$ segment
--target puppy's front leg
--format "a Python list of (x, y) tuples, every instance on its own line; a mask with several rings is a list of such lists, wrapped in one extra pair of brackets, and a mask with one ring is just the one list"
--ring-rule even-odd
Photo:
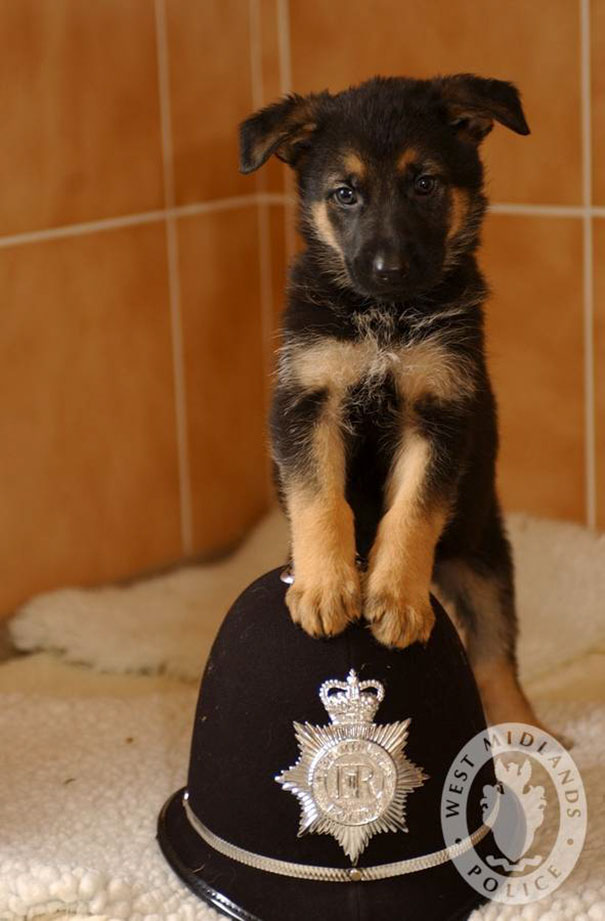
[[(299, 418), (297, 428), (299, 443), (305, 447), (294, 457), (288, 457), (282, 451), (280, 469), (282, 489), (290, 522), (294, 582), (287, 593), (286, 600), (293, 620), (312, 636), (331, 636), (339, 633), (362, 613), (359, 578), (355, 562), (355, 542), (353, 513), (345, 498), (345, 448), (340, 418), (340, 405), (337, 396), (325, 394), (318, 404), (319, 408), (313, 417)], [(286, 415), (292, 421), (297, 408), (291, 407)], [(287, 451), (293, 451), (290, 443)]]
[(370, 557), (365, 607), (365, 616), (371, 622), (374, 635), (382, 643), (388, 646), (406, 647), (416, 641), (427, 642), (434, 623), (434, 617), (429, 598), (429, 592), (436, 544), (445, 525), (447, 514), (444, 502), (429, 496), (427, 486), (427, 476), (431, 455), (431, 444), (419, 433), (412, 431), (405, 435), (393, 462), (387, 494), (387, 509), (380, 523)]

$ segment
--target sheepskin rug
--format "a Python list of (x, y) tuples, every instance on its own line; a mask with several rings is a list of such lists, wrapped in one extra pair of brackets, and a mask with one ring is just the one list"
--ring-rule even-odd
[[(218, 565), (188, 568), (130, 586), (56, 591), (31, 600), (9, 625), (14, 644), (29, 655), (0, 664), (0, 920), (11, 921), (52, 916), (111, 921), (208, 921), (219, 916), (189, 893), (164, 862), (155, 843), (156, 816), (167, 795), (185, 783), (191, 727), (200, 673), (215, 631), (234, 597), (257, 575), (285, 560), (287, 529), (277, 513), (266, 518), (236, 555)], [(575, 738), (573, 754), (584, 779), (589, 807), (589, 827), (585, 849), (573, 874), (551, 897), (524, 907), (506, 907), (493, 902), (473, 915), (473, 921), (605, 921), (605, 800), (602, 789), (605, 712), (602, 680), (605, 644), (605, 539), (571, 525), (514, 517), (508, 521), (517, 565), (523, 675), (538, 691), (533, 693), (539, 710), (547, 724)]]

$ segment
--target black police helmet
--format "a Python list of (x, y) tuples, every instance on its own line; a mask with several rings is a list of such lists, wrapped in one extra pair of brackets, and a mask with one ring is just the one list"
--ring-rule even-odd
[[(194, 726), (187, 788), (173, 794), (159, 816), (158, 841), (167, 861), (194, 893), (228, 917), (248, 921), (446, 921), (466, 918), (482, 899), (464, 880), (445, 851), (440, 815), (442, 787), (449, 768), (460, 749), (485, 726), (481, 703), (462, 645), (446, 613), (433, 599), (436, 621), (429, 643), (394, 651), (378, 644), (362, 620), (329, 641), (312, 639), (292, 623), (284, 599), (286, 587), (275, 569), (249, 586), (231, 608), (214, 643), (203, 678)], [(488, 836), (478, 806), (468, 813), (468, 828), (478, 830), (478, 851)]]

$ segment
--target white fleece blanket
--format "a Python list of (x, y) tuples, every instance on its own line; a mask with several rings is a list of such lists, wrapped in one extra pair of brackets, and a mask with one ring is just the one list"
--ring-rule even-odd
[[(68, 696), (31, 690), (31, 680), (20, 693), (0, 693), (0, 920), (21, 921), (54, 911), (104, 921), (204, 921), (218, 916), (192, 896), (165, 864), (155, 842), (155, 818), (165, 798), (185, 782), (192, 716), (197, 693), (192, 685), (167, 685), (165, 693), (143, 693), (148, 678), (140, 678), (141, 692), (125, 697), (111, 692), (121, 679), (108, 677), (105, 696), (77, 693), (77, 670), (73, 667), (75, 691)], [(180, 676), (197, 677), (214, 631), (232, 598), (255, 576), (284, 559), (285, 531), (279, 518), (271, 517), (234, 558), (217, 566), (192, 568), (126, 588), (55, 592), (30, 602), (12, 624), (11, 633), (21, 649), (57, 649), (64, 660), (85, 662), (107, 671), (167, 671)], [(604, 646), (605, 542), (576, 527), (516, 518), (511, 524), (519, 571), (519, 590), (524, 638), (521, 649), (525, 673), (539, 675), (555, 665)], [(546, 722), (575, 738), (574, 756), (584, 778), (589, 806), (589, 830), (585, 849), (574, 873), (550, 898), (520, 909), (490, 904), (472, 917), (485, 921), (605, 921), (605, 799), (603, 795), (603, 741), (605, 737), (605, 704), (574, 699), (571, 693), (563, 702), (536, 701)]]
[(187, 921), (211, 917), (178, 881), (159, 855), (154, 837), (156, 817), (165, 798), (184, 782), (195, 690), (186, 687), (180, 692), (129, 699), (96, 698), (66, 699), (17, 694), (3, 694), (0, 703), (0, 775), (3, 781), (0, 799), (0, 918), (15, 921), (41, 913), (63, 910), (132, 921)]
[[(218, 916), (194, 898), (174, 875), (160, 855), (155, 840), (155, 819), (166, 797), (185, 782), (191, 722), (196, 692), (187, 689), (126, 699), (106, 697), (60, 699), (32, 694), (0, 694), (0, 772), (3, 779), (0, 801), (0, 918), (4, 921), (20, 921), (43, 913), (63, 911), (129, 921), (206, 921)], [(573, 874), (552, 897), (522, 909), (491, 904), (475, 914), (477, 921), (597, 921), (605, 917), (605, 863), (602, 850), (605, 837), (602, 744), (605, 734), (605, 707), (565, 703), (542, 708), (546, 719), (575, 737), (574, 755), (584, 779), (589, 803), (589, 832), (585, 849)]]
[[(52, 649), (67, 661), (87, 664), (104, 671), (162, 672), (187, 679), (197, 679), (219, 624), (236, 595), (259, 574), (283, 563), (287, 555), (287, 527), (281, 514), (275, 511), (264, 520), (235, 555), (217, 565), (186, 568), (124, 588), (108, 587), (95, 590), (67, 589), (41, 595), (26, 604), (9, 626), (14, 644), (21, 650)], [(580, 526), (515, 515), (507, 520), (514, 551), (520, 627), (521, 631), (520, 666), (523, 679), (533, 678), (588, 651), (605, 648), (605, 534), (595, 535)]]

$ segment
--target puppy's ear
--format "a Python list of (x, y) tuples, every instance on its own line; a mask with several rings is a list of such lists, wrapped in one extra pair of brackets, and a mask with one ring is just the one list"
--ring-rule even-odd
[(312, 134), (316, 127), (316, 114), (319, 97), (314, 95), (303, 97), (292, 93), (280, 101), (272, 104), (254, 114), (240, 125), (240, 171), (245, 174), (252, 172), (264, 164), (272, 154), (293, 167), (305, 148), (309, 145)]
[(520, 135), (528, 135), (530, 131), (523, 111), (519, 92), (513, 84), (505, 81), (480, 77), (470, 74), (459, 74), (437, 79), (451, 125), (464, 139), (476, 144), (480, 143), (493, 127), (493, 122), (497, 121)]

